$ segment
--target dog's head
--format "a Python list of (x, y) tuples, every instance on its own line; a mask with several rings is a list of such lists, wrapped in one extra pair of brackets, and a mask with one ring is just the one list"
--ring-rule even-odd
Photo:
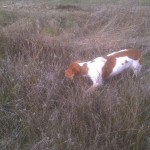
[(80, 75), (81, 71), (81, 66), (77, 63), (79, 62), (73, 62), (75, 63), (70, 64), (68, 68), (65, 72), (65, 77), (70, 78), (68, 79), (72, 79), (75, 77), (73, 76)]

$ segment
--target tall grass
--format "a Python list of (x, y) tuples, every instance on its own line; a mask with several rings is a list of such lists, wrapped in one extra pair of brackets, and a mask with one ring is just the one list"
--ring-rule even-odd
[[(150, 62), (148, 53), (150, 45), (146, 41), (150, 38), (149, 25), (150, 21), (149, 16), (149, 10), (139, 6), (135, 7), (125, 8), (121, 6), (107, 6), (103, 5), (100, 10), (95, 9), (89, 10), (65, 10), (60, 11), (57, 7), (47, 12), (40, 11), (29, 12), (28, 15), (18, 19), (14, 22), (8, 24), (2, 28), (0, 36), (0, 59), (0, 128), (0, 149), (6, 150), (11, 149), (25, 149), (78, 150), (91, 150), (95, 149), (108, 150), (126, 150), (130, 149), (135, 150), (145, 150), (149, 149), (150, 124), (149, 120), (150, 106), (149, 66)], [(146, 60), (141, 75), (138, 79), (134, 79), (127, 73), (118, 77), (110, 81), (93, 93), (89, 95), (85, 95), (85, 91), (91, 84), (89, 80), (81, 77), (74, 80), (70, 81), (64, 77), (64, 71), (69, 63), (77, 59), (88, 60), (122, 48), (126, 48), (131, 47), (140, 49), (145, 55)]]

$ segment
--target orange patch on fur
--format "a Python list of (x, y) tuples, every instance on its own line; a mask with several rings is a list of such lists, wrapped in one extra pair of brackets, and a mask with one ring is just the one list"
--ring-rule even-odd
[(88, 67), (86, 63), (84, 64), (82, 65), (84, 66), (80, 66), (77, 62), (80, 62), (78, 61), (75, 62), (69, 65), (68, 69), (65, 71), (65, 77), (72, 79), (73, 79), (74, 76), (79, 75), (84, 75), (88, 73)]
[[(113, 69), (116, 64), (116, 58), (118, 57), (122, 57), (127, 56), (132, 59), (135, 60), (137, 60), (141, 58), (141, 53), (139, 51), (132, 49), (128, 49), (127, 51), (123, 51), (116, 53), (113, 54), (105, 57), (106, 60), (107, 58), (107, 60), (103, 68), (102, 69), (102, 73), (103, 71), (102, 75), (103, 79), (108, 79), (110, 74), (111, 74), (111, 73)], [(127, 63), (126, 61), (125, 63)]]

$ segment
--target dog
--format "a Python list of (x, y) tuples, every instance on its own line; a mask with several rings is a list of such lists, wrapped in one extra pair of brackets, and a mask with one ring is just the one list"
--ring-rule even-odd
[(93, 84), (92, 85), (87, 91), (93, 91), (96, 87), (101, 86), (105, 83), (104, 82), (113, 77), (123, 72), (124, 70), (131, 69), (136, 77), (137, 77), (141, 70), (142, 66), (142, 57), (141, 52), (138, 51), (134, 49), (125, 49), (115, 52), (111, 53), (103, 57), (98, 57), (91, 61), (84, 62), (78, 61), (76, 61), (70, 64), (65, 72), (65, 77), (66, 77), (72, 80), (75, 76), (85, 76), (89, 77), (92, 81)]

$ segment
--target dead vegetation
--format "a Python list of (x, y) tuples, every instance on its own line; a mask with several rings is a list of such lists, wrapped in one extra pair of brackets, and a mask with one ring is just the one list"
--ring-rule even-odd
[[(150, 98), (150, 75), (150, 71), (149, 67), (150, 61), (150, 47), (149, 43), (150, 35), (150, 12), (149, 6), (133, 5), (124, 5), (123, 0), (122, 3), (92, 6), (87, 9), (81, 5), (79, 10), (77, 5), (57, 5), (57, 7), (51, 7), (39, 10), (35, 6), (49, 6), (49, 3), (34, 5), (34, 9), (32, 10), (33, 5), (30, 5), (30, 9), (25, 8), (12, 10), (5, 8), (0, 9), (0, 83), (0, 149), (26, 149), (77, 150), (91, 150), (95, 149), (110, 150), (145, 150), (149, 149), (150, 142), (149, 137), (150, 132), (149, 128)], [(103, 87), (94, 92), (93, 94), (85, 96), (84, 92), (88, 85), (87, 79), (81, 78), (70, 81), (64, 78), (64, 71), (69, 63), (75, 60), (88, 60), (113, 51), (129, 47), (136, 48), (142, 51), (144, 55), (145, 61), (141, 76), (138, 80), (134, 80), (127, 74), (121, 76), (116, 80), (112, 80)]]

